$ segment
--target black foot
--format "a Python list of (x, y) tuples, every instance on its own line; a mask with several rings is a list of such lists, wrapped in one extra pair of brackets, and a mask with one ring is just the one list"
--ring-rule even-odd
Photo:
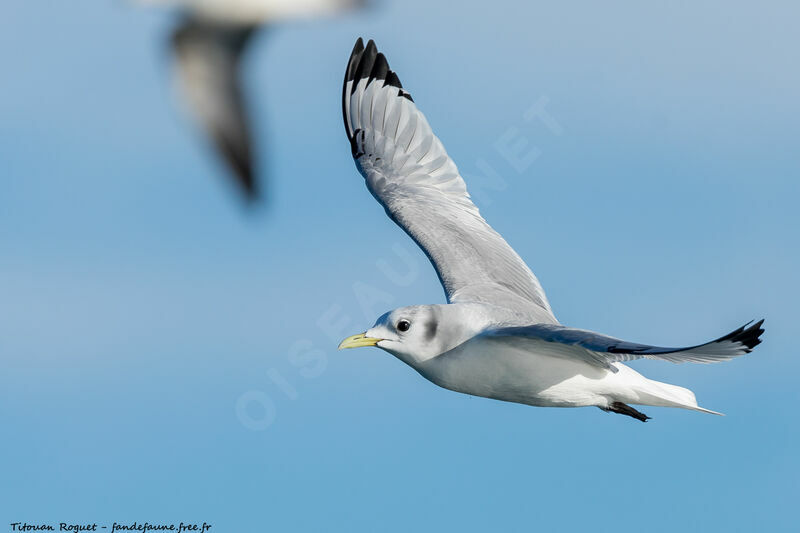
[(644, 414), (633, 408), (628, 405), (621, 402), (613, 402), (608, 407), (603, 409), (604, 411), (616, 413), (626, 415), (634, 418), (643, 422), (645, 422), (652, 417), (650, 417)]

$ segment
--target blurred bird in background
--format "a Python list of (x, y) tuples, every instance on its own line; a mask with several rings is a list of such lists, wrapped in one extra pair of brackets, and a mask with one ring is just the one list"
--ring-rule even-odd
[(287, 20), (328, 15), (361, 7), (367, 0), (138, 0), (143, 4), (173, 6), (181, 11), (180, 19), (172, 33), (171, 48), (174, 58), (174, 71), (180, 96), (211, 139), (216, 150), (226, 162), (232, 177), (247, 200), (252, 202), (258, 198), (261, 185), (257, 175), (249, 113), (240, 83), (239, 65), (248, 44), (259, 30), (267, 25)]

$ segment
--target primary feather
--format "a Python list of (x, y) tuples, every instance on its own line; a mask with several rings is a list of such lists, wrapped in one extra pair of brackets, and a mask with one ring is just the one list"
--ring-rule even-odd
[(242, 189), (248, 197), (254, 198), (258, 192), (255, 178), (251, 135), (240, 82), (239, 65), (243, 51), (255, 31), (256, 26), (235, 24), (187, 16), (173, 34), (172, 45), (176, 60), (176, 71), (178, 84), (191, 110), (201, 123), (226, 161)]
[(612, 363), (628, 361), (642, 358), (657, 359), (678, 363), (688, 362), (701, 363), (714, 363), (724, 361), (751, 352), (753, 348), (761, 342), (760, 336), (763, 332), (763, 319), (752, 325), (747, 324), (716, 340), (694, 346), (678, 348), (661, 347), (625, 341), (590, 331), (549, 324), (499, 328), (488, 330), (483, 335), (512, 338), (523, 344), (527, 340), (534, 340), (573, 346), (579, 349), (567, 353), (576, 358), (583, 358), (592, 363), (616, 371)]
[(345, 126), (353, 155), (371, 193), (385, 208), (387, 213), (424, 251), (432, 263), (442, 283), (449, 302), (481, 302), (504, 306), (526, 314), (533, 322), (557, 323), (544, 292), (535, 275), (500, 235), (489, 226), (471, 200), (464, 182), (452, 160), (407, 91), (403, 89), (396, 74), (390, 70), (387, 61), (370, 40), (365, 48), (360, 38), (354, 47), (346, 72), (343, 91), (343, 109)]

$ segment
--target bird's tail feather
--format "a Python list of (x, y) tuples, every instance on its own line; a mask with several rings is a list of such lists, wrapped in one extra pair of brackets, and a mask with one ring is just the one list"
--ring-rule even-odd
[(637, 387), (637, 391), (641, 404), (657, 406), (682, 408), (722, 416), (723, 414), (698, 406), (695, 395), (691, 390), (678, 386), (647, 379)]

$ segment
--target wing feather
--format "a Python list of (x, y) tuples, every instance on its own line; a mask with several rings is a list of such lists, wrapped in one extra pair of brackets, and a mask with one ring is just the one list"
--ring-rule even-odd
[(612, 370), (616, 370), (611, 363), (628, 361), (642, 358), (666, 360), (675, 363), (691, 362), (698, 363), (714, 363), (724, 361), (748, 353), (761, 342), (760, 337), (763, 332), (763, 319), (753, 324), (749, 323), (716, 340), (695, 346), (676, 348), (652, 346), (625, 341), (590, 331), (549, 324), (540, 324), (528, 326), (500, 328), (487, 331), (483, 335), (487, 337), (500, 338), (520, 343), (554, 343), (576, 347), (574, 351), (563, 352), (572, 356)]
[(373, 196), (383, 205), (387, 213), (423, 250), (431, 261), (442, 283), (449, 302), (481, 302), (504, 307), (526, 316), (536, 323), (557, 323), (543, 290), (535, 276), (503, 238), (488, 225), (472, 202), (463, 179), (428, 123), (372, 41), (365, 48), (360, 38), (354, 48), (345, 73), (342, 104), (345, 127), (356, 164)]
[(239, 64), (244, 48), (255, 30), (255, 26), (215, 22), (188, 16), (180, 24), (173, 34), (172, 45), (176, 60), (176, 71), (180, 89), (191, 111), (202, 124), (213, 141), (219, 154), (224, 158), (242, 190), (251, 200), (257, 196), (257, 182), (255, 177), (251, 136), (242, 92), (239, 82)]

